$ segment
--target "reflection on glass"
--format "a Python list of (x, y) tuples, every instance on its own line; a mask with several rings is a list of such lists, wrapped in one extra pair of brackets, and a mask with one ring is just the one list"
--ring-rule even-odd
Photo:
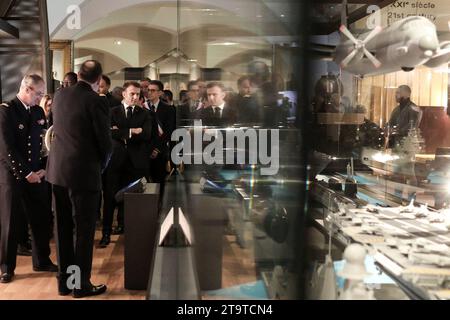
[[(440, 291), (446, 289), (446, 285), (438, 282), (442, 267), (447, 267), (448, 247), (440, 248), (441, 241), (448, 242), (449, 231), (445, 224), (449, 199), (447, 187), (448, 171), (448, 118), (446, 110), (448, 101), (448, 60), (445, 40), (449, 35), (448, 23), (440, 18), (436, 11), (407, 5), (402, 8), (390, 5), (368, 9), (366, 17), (355, 19), (351, 8), (330, 4), (313, 5), (313, 31), (310, 39), (312, 44), (311, 102), (313, 140), (310, 165), (320, 169), (311, 176), (309, 216), (312, 226), (307, 247), (312, 257), (309, 261), (315, 285), (310, 292), (310, 297), (317, 299), (328, 297), (344, 299), (391, 299), (445, 297)], [(376, 279), (363, 276), (366, 271), (374, 268), (374, 262), (384, 274)], [(432, 1), (433, 9), (444, 11), (450, 9), (443, 1)], [(348, 264), (361, 275), (359, 279), (347, 272)], [(322, 158), (327, 160), (325, 167), (317, 164)], [(436, 255), (437, 251), (445, 256), (440, 262)], [(324, 240), (329, 242), (325, 248), (320, 244)], [(365, 247), (353, 246), (356, 241)], [(424, 267), (431, 272), (425, 276)], [(333, 277), (339, 278), (336, 287)], [(338, 16), (336, 10), (341, 10), (342, 16)], [(347, 260), (342, 270), (342, 260)], [(318, 246), (326, 250), (320, 253)]]

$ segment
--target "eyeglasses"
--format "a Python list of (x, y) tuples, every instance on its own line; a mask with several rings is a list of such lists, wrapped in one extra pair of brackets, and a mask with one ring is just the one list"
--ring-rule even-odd
[(150, 89), (147, 91), (152, 92), (158, 92), (161, 90), (155, 89)]

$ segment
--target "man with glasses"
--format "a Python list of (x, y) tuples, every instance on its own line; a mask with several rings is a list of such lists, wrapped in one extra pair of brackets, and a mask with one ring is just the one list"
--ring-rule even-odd
[(144, 79), (140, 81), (141, 94), (143, 95), (144, 99), (143, 104), (142, 104), (144, 108), (149, 109), (149, 105), (148, 103), (149, 97), (149, 93), (148, 88), (151, 81), (151, 79), (149, 78), (144, 78)]
[(34, 271), (57, 272), (59, 268), (50, 261), (50, 213), (48, 201), (48, 186), (43, 180), (46, 174), (41, 157), (42, 135), (46, 126), (46, 119), (43, 109), (38, 105), (40, 100), (44, 95), (44, 81), (39, 75), (28, 75), (23, 78), (19, 92), (13, 101), (0, 105), (0, 221), (1, 229), (0, 252), (0, 260), (1, 270), (0, 283), (7, 283), (13, 280), (16, 264), (17, 243), (21, 228), (28, 218), (32, 234), (32, 262)]
[(193, 80), (188, 83), (188, 98), (187, 102), (183, 104), (178, 107), (177, 121), (177, 125), (192, 125), (192, 119), (199, 119), (201, 110), (203, 106), (202, 100), (200, 94), (200, 89), (199, 85), (197, 81)]
[(167, 172), (166, 167), (169, 156), (169, 144), (175, 125), (175, 116), (174, 109), (160, 99), (163, 93), (164, 88), (162, 82), (157, 80), (150, 81), (148, 89), (149, 93), (149, 108), (153, 119), (152, 128), (152, 139), (150, 145), (151, 154), (150, 167), (150, 176), (153, 182), (161, 184), (161, 194)]

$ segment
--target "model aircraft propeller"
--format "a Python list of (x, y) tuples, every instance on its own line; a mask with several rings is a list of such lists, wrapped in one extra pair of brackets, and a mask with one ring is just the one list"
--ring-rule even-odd
[(339, 30), (349, 39), (354, 43), (354, 48), (349, 54), (341, 63), (341, 67), (344, 68), (350, 63), (357, 54), (362, 52), (374, 65), (377, 69), (381, 66), (381, 62), (368, 50), (366, 48), (366, 44), (376, 36), (382, 29), (380, 26), (378, 26), (372, 30), (369, 34), (364, 40), (356, 39), (351, 33), (345, 25), (341, 25)]

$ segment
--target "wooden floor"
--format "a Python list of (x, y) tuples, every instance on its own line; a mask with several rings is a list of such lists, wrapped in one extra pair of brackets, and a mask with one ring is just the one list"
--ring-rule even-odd
[[(105, 283), (108, 287), (107, 293), (95, 297), (85, 298), (100, 300), (145, 300), (146, 291), (133, 291), (124, 289), (124, 236), (111, 236), (112, 243), (106, 248), (94, 248), (94, 255), (92, 277), (93, 284)], [(16, 275), (11, 283), (5, 284), (0, 284), (0, 300), (75, 300), (70, 296), (61, 297), (57, 293), (55, 273), (37, 272), (32, 271), (31, 257), (18, 256), (17, 261)], [(237, 244), (234, 236), (228, 235), (224, 237), (224, 249), (222, 279), (222, 287), (225, 288), (257, 280), (256, 279), (253, 256), (250, 250), (241, 249)], [(203, 299), (229, 299), (232, 297), (209, 297), (207, 293), (202, 295)], [(52, 259), (56, 264), (55, 246), (52, 241), (51, 245), (52, 253)], [(97, 230), (95, 244), (100, 240), (101, 232)]]
[[(132, 291), (124, 289), (124, 268), (123, 253), (124, 249), (123, 240), (123, 236), (111, 236), (111, 244), (106, 248), (94, 248), (94, 255), (92, 275), (91, 279), (93, 284), (98, 284), (102, 283), (107, 285), (108, 289), (106, 293), (95, 297), (85, 298), (88, 299), (113, 300), (141, 300), (145, 299), (146, 291)], [(14, 280), (10, 283), (6, 284), (0, 284), (0, 300), (18, 299), (31, 300), (73, 300), (71, 296), (62, 297), (57, 294), (57, 290), (55, 273), (35, 272), (32, 270), (31, 257), (18, 256)], [(53, 262), (56, 263), (55, 248), (54, 242), (51, 245)], [(97, 230), (95, 244), (100, 240), (101, 232)]]

